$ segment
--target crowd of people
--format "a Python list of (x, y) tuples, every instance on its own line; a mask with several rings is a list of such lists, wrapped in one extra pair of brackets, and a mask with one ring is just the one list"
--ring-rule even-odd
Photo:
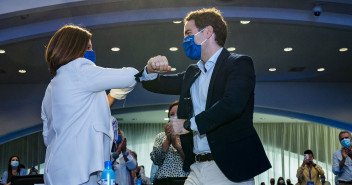
[[(231, 53), (224, 47), (227, 37), (228, 27), (219, 10), (212, 8), (192, 11), (185, 17), (183, 47), (186, 55), (193, 60), (198, 60), (197, 64), (192, 64), (183, 72), (176, 74), (168, 74), (171, 69), (166, 56), (157, 56), (149, 59), (146, 66), (139, 72), (133, 68), (125, 68), (117, 69), (100, 67), (95, 64), (96, 60), (91, 39), (93, 35), (87, 29), (73, 25), (65, 25), (55, 33), (46, 48), (46, 60), (53, 78), (46, 89), (42, 104), (43, 135), (46, 148), (44, 179), (46, 185), (97, 185), (100, 180), (100, 174), (104, 167), (104, 161), (112, 161), (117, 185), (149, 184), (164, 185), (209, 185), (219, 184), (254, 185), (254, 177), (268, 170), (271, 166), (259, 137), (253, 125), (254, 93), (256, 79), (252, 59), (248, 56)], [(171, 104), (168, 115), (170, 120), (164, 127), (164, 131), (157, 135), (150, 157), (156, 169), (151, 181), (145, 174), (144, 166), (138, 165), (136, 153), (127, 148), (127, 139), (115, 119), (111, 116), (110, 107), (116, 99), (124, 99), (137, 83), (141, 83), (144, 89), (155, 93), (179, 95), (179, 100)], [(343, 147), (335, 153), (333, 169), (340, 185), (352, 184), (351, 133), (345, 132), (339, 135)], [(321, 167), (313, 162), (314, 156), (312, 151), (308, 150), (303, 153), (307, 155), (297, 173), (297, 177), (303, 185), (320, 185), (325, 175)], [(19, 168), (14, 166), (19, 159), (15, 157), (9, 160), (9, 169), (2, 179), (8, 183), (12, 175), (25, 175)], [(277, 181), (277, 185), (285, 184), (284, 178), (280, 177)], [(112, 89), (107, 96), (107, 89)], [(249, 159), (244, 161), (243, 156)], [(269, 182), (275, 184), (275, 180)]]

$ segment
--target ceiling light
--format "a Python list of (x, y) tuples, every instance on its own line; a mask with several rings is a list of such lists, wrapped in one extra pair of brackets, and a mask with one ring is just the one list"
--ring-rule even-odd
[(340, 52), (344, 52), (348, 50), (348, 48), (340, 48), (339, 50)]
[(18, 70), (18, 72), (23, 74), (26, 73), (26, 70), (20, 69), (22, 70)]
[(276, 68), (269, 68), (269, 72), (270, 70), (271, 72), (276, 71)]
[(226, 49), (231, 52), (231, 51), (235, 51), (237, 49), (234, 47), (230, 47)]
[(112, 50), (110, 51), (120, 51), (120, 48), (116, 47), (114, 47), (110, 49)]
[(182, 23), (182, 21), (173, 21), (174, 24), (178, 24)]
[(283, 49), (285, 50), (283, 51), (288, 52), (293, 50), (293, 48), (289, 47), (288, 47)]
[(325, 68), (318, 68), (317, 71), (320, 72), (325, 71)]
[(176, 47), (172, 47), (168, 49), (171, 51), (177, 51), (179, 49)]
[(165, 110), (166, 113), (170, 112), (168, 111), (170, 110)]
[(0, 54), (4, 54), (5, 52), (5, 50), (0, 49)]
[(240, 23), (243, 24), (249, 24), (251, 22), (249, 21), (241, 20)]
[(169, 121), (169, 118), (164, 118), (165, 121)]
[(176, 71), (176, 68), (171, 68), (171, 71)]

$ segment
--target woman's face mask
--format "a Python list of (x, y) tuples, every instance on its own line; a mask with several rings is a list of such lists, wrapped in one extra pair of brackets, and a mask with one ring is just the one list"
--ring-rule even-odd
[(185, 53), (190, 59), (195, 60), (200, 60), (201, 56), (201, 45), (208, 39), (206, 39), (199, 45), (198, 45), (194, 42), (195, 36), (204, 30), (205, 28), (203, 29), (197, 33), (193, 35), (189, 36), (185, 38), (184, 38), (183, 42), (183, 46)]
[(19, 166), (19, 161), (11, 161), (11, 166), (15, 168)]
[(94, 51), (86, 51), (85, 56), (84, 54), (84, 58), (85, 58), (92, 61), (94, 64), (96, 62), (96, 58), (95, 53)]
[(279, 182), (280, 184), (284, 184), (284, 180), (280, 180)]

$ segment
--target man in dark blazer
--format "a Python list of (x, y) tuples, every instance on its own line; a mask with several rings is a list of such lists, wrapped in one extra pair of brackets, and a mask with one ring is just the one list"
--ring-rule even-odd
[(178, 114), (178, 118), (169, 123), (168, 134), (177, 134), (181, 136), (181, 144), (185, 155), (183, 167), (185, 171), (191, 171), (184, 185), (203, 184), (254, 184), (254, 176), (258, 175), (271, 167), (259, 138), (253, 126), (254, 91), (255, 85), (255, 74), (252, 59), (247, 56), (230, 53), (224, 48), (227, 35), (227, 25), (217, 8), (199, 10), (189, 13), (185, 19), (183, 47), (187, 56), (192, 59), (200, 61), (196, 64), (191, 64), (184, 72), (171, 75), (158, 74), (169, 71), (171, 69), (165, 56), (152, 57), (148, 62), (146, 68), (136, 75), (136, 79), (142, 82), (143, 87), (149, 91), (166, 94), (180, 95)]

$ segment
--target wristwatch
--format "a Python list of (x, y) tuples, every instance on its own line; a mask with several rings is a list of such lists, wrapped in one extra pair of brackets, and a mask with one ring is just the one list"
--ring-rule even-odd
[(184, 123), (183, 128), (184, 126), (184, 130), (185, 129), (188, 131), (192, 131), (191, 128), (191, 123), (189, 119), (187, 119)]

